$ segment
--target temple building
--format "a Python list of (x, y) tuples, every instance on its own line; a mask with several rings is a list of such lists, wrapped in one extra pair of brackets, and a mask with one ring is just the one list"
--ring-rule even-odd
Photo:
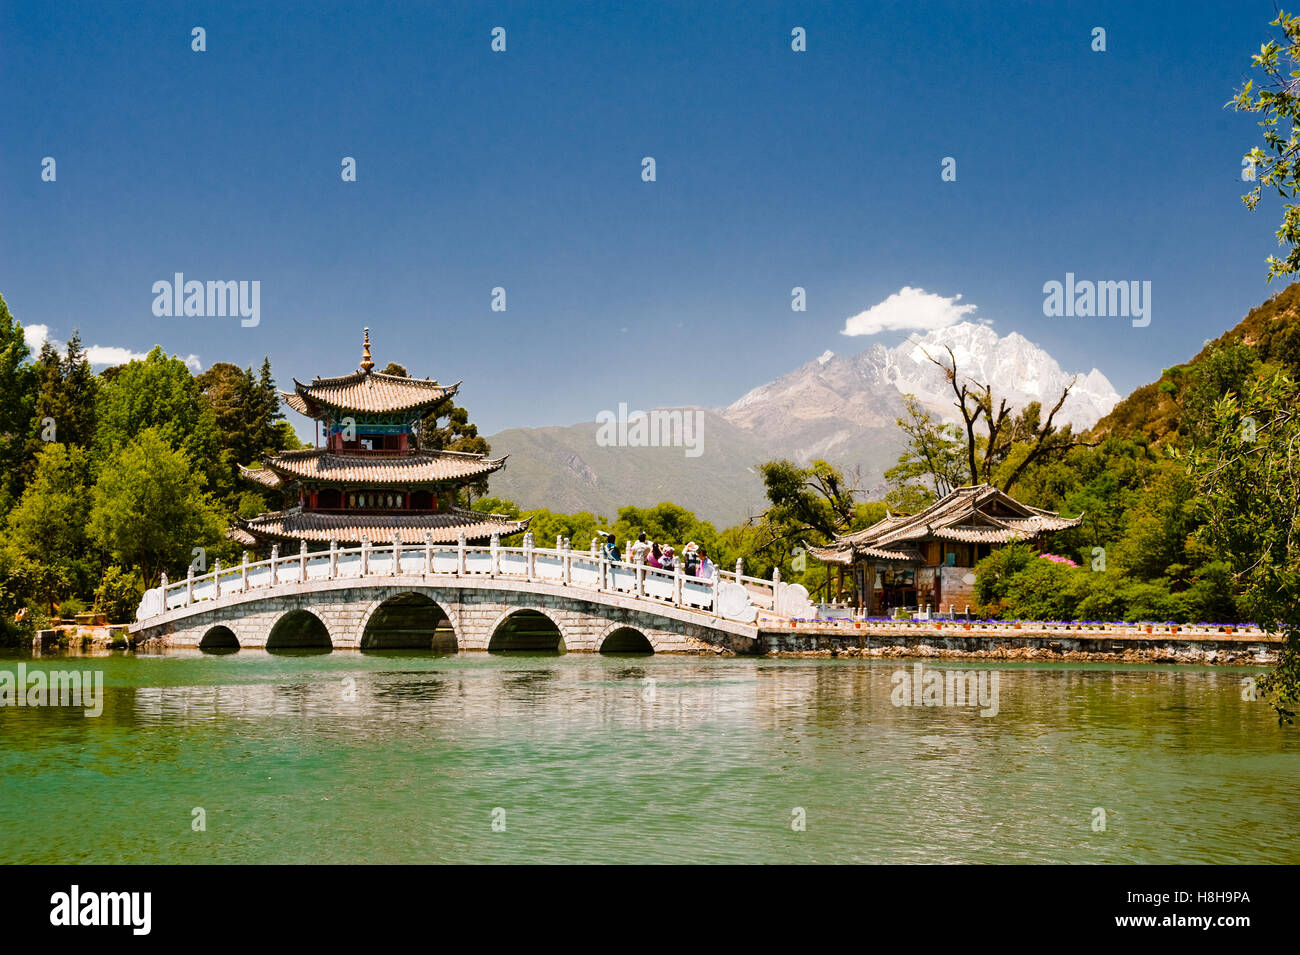
[(809, 547), (808, 553), (838, 570), (838, 594), (849, 597), (856, 608), (868, 616), (887, 615), (895, 608), (953, 608), (960, 612), (973, 603), (974, 565), (998, 547), (1014, 541), (1027, 542), (1042, 552), (1050, 548), (1053, 531), (1079, 526), (1083, 518), (1064, 518), (1054, 512), (1027, 506), (989, 484), (960, 487), (913, 516), (892, 515), (863, 530), (837, 537), (828, 547)]
[(289, 542), (325, 545), (332, 540), (344, 546), (356, 546), (363, 537), (376, 544), (390, 543), (396, 533), (404, 544), (424, 543), (427, 533), (434, 542), (455, 542), (462, 533), (470, 544), (522, 532), (528, 522), (456, 507), (456, 493), (467, 484), (479, 482), (504, 466), (505, 458), (489, 459), (483, 455), (418, 448), (419, 425), (435, 406), (458, 391), (459, 383), (443, 387), (435, 381), (375, 373), (366, 328), (360, 369), (349, 375), (303, 383), (294, 380), (295, 392), (281, 392), (288, 407), (317, 421), (325, 446), (281, 453), (256, 469), (239, 466), (244, 477), (284, 493), (284, 509), (235, 522), (228, 535), (248, 548)]

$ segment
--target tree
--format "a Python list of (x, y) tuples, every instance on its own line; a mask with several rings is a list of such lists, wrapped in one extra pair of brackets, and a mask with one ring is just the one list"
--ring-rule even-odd
[(22, 327), (12, 316), (4, 299), (0, 295), (0, 512), (6, 511), (21, 492), (23, 481), (22, 466), (33, 413), (35, 373), (29, 361), (30, 351), (25, 341)]
[[(1070, 425), (1056, 427), (1054, 420), (1066, 401), (1073, 384), (1066, 385), (1044, 421), (1041, 417), (1041, 404), (1033, 401), (1017, 414), (1004, 398), (996, 402), (991, 385), (962, 378), (952, 349), (945, 346), (948, 356), (947, 363), (925, 352), (927, 358), (941, 369), (954, 394), (956, 407), (964, 425), (966, 469), (970, 484), (989, 483), (1008, 493), (1029, 467), (1041, 461), (1061, 457), (1075, 447), (1088, 446), (1088, 442), (1074, 436)], [(978, 431), (982, 419), (984, 434)]]
[(110, 622), (133, 622), (145, 588), (139, 575), (135, 570), (126, 571), (116, 566), (111, 566), (106, 569), (99, 584), (95, 590), (95, 610), (107, 615)]
[(93, 489), (89, 536), (122, 566), (138, 568), (145, 581), (153, 582), (164, 569), (176, 573), (189, 565), (194, 547), (213, 548), (220, 543), (225, 525), (218, 507), (202, 489), (202, 476), (195, 472), (186, 453), (173, 448), (157, 427), (149, 427), (107, 460)]
[(88, 449), (94, 441), (96, 400), (99, 384), (83, 351), (78, 331), (74, 331), (62, 356), (50, 341), (44, 343), (34, 368), (37, 390), (34, 402), (33, 420), (26, 453), (34, 458), (43, 444), (51, 440)]
[[(1272, 187), (1283, 200), (1295, 199), (1300, 181), (1300, 26), (1300, 17), (1280, 11), (1270, 25), (1282, 27), (1282, 40), (1270, 39), (1252, 59), (1252, 66), (1264, 74), (1259, 88), (1253, 79), (1248, 80), (1229, 103), (1238, 111), (1263, 114), (1259, 124), (1262, 129), (1265, 148), (1253, 147), (1243, 158), (1243, 179), (1255, 182), (1242, 199), (1248, 209), (1256, 209), (1264, 186)], [(1284, 201), (1282, 222), (1276, 233), (1279, 245), (1290, 246), (1285, 258), (1268, 256), (1268, 280), (1300, 271), (1300, 204)]]
[(222, 362), (216, 363), (195, 379), (204, 403), (211, 410), (226, 464), (221, 481), (214, 489), (228, 508), (243, 513), (249, 507), (255, 507), (254, 514), (268, 509), (276, 494), (273, 490), (244, 481), (238, 472), (239, 465), (253, 466), (285, 448), (297, 448), (298, 440), (280, 410), (279, 395), (270, 371), (269, 359), (264, 359), (260, 374), (256, 377), (251, 370)]
[(823, 460), (816, 460), (808, 467), (802, 467), (789, 460), (781, 459), (759, 465), (770, 505), (761, 518), (762, 524), (770, 531), (769, 542), (814, 535), (824, 542), (848, 527), (854, 518), (856, 487), (850, 485), (841, 471)]
[(51, 567), (78, 592), (86, 594), (94, 569), (88, 551), (86, 531), (90, 510), (89, 496), (90, 472), (87, 452), (78, 446), (50, 443), (43, 446), (36, 458), (35, 474), (17, 505), (9, 515), (7, 529), (9, 541), (16, 552), (34, 563)]
[(227, 465), (214, 413), (201, 396), (199, 385), (183, 361), (166, 355), (160, 347), (154, 347), (143, 360), (129, 362), (101, 389), (92, 463), (98, 468), (150, 428), (170, 448), (183, 452), (192, 466), (200, 468), (207, 480), (207, 486), (221, 489), (224, 484)]
[(1283, 636), (1278, 665), (1259, 685), (1270, 697), (1281, 722), (1293, 722), (1300, 697), (1300, 442), (1300, 391), (1290, 376), (1276, 371), (1249, 379), (1241, 394), (1228, 393), (1216, 403), (1214, 425), (1209, 439), (1182, 456), (1198, 488), (1195, 502), (1204, 523), (1197, 532), (1232, 569), (1244, 606), (1263, 629)]
[(955, 425), (943, 423), (923, 408), (914, 395), (903, 396), (907, 417), (896, 419), (896, 423), (908, 436), (909, 442), (897, 465), (886, 471), (884, 477), (891, 487), (885, 501), (892, 509), (908, 513), (920, 510), (947, 494), (963, 481), (961, 431)]

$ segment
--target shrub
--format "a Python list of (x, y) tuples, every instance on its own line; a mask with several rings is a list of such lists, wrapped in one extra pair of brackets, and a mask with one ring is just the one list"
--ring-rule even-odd
[(86, 602), (76, 597), (68, 597), (58, 603), (58, 613), (60, 617), (67, 618), (74, 617), (79, 614), (86, 613), (88, 609)]
[(138, 572), (134, 570), (126, 571), (116, 566), (110, 566), (105, 572), (100, 583), (95, 592), (95, 611), (107, 614), (110, 623), (132, 622), (145, 589)]

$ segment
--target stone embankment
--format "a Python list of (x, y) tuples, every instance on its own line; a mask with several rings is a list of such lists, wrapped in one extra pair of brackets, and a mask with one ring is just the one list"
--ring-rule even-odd
[(882, 623), (846, 621), (793, 621), (760, 618), (759, 651), (771, 656), (872, 658), (920, 657), (997, 660), (1265, 665), (1276, 663), (1282, 637), (1251, 628), (1210, 625), (1190, 626), (1157, 625), (997, 624), (950, 622)]

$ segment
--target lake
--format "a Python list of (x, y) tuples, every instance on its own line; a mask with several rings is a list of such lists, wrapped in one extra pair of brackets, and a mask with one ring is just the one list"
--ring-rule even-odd
[(975, 706), (894, 705), (902, 686), (921, 686), (912, 661), (402, 652), (271, 653), (248, 650), (218, 656), (189, 651), (93, 656), (3, 655), (0, 671), (101, 671), (104, 683), (103, 715), (88, 718), (78, 708), (0, 706), (0, 863), (846, 862), (1300, 863), (1300, 732), (1279, 726), (1266, 703), (1242, 700), (1242, 680), (1258, 669), (926, 662), (924, 670), (969, 672), (997, 693), (996, 716)]

